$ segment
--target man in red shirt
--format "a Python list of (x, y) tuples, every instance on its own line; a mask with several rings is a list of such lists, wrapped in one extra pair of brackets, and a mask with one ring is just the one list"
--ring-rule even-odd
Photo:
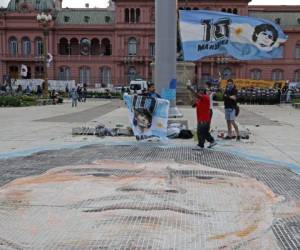
[(197, 119), (198, 124), (197, 127), (198, 145), (200, 148), (204, 148), (205, 140), (206, 140), (211, 144), (207, 147), (210, 148), (216, 145), (216, 143), (213, 137), (211, 136), (210, 131), (211, 112), (210, 109), (210, 98), (206, 93), (206, 92), (205, 88), (200, 88), (198, 93), (193, 90), (189, 85), (188, 88), (197, 99), (196, 100), (193, 105), (193, 107), (196, 107)]

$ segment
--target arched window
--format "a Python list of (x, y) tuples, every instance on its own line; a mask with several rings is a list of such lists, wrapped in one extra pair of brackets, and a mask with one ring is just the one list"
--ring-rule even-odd
[(195, 7), (194, 6), (193, 10), (199, 10), (199, 8)]
[(109, 39), (108, 38), (104, 38), (103, 40), (102, 38), (101, 45), (101, 54), (105, 55), (106, 56), (110, 56), (112, 53), (111, 48), (111, 44)]
[(137, 53), (137, 42), (136, 38), (130, 38), (128, 42), (128, 55), (131, 56), (135, 56)]
[(90, 68), (86, 66), (82, 66), (84, 67), (81, 67), (79, 71), (80, 75), (80, 84), (85, 84), (89, 85), (90, 81)]
[(227, 10), (228, 13), (232, 13), (232, 9), (230, 8), (228, 9)]
[(130, 10), (130, 22), (134, 23), (135, 21), (135, 11), (132, 7)]
[(140, 21), (140, 9), (138, 9), (140, 8), (136, 9), (136, 13), (135, 17), (136, 19), (136, 23), (139, 23)]
[(300, 69), (299, 69), (295, 71), (294, 72), (294, 77), (293, 81), (296, 82), (300, 82)]
[(18, 52), (18, 43), (17, 38), (13, 37), (12, 36), (9, 40), (9, 49), (10, 55), (16, 56)]
[(80, 49), (79, 42), (77, 38), (72, 38), (70, 41), (70, 54), (73, 55), (79, 55)]
[(68, 40), (65, 38), (61, 38), (59, 44), (59, 51), (60, 55), (69, 55), (69, 47)]
[(296, 59), (300, 59), (300, 43), (299, 41), (296, 45), (295, 56)]
[(130, 82), (130, 81), (135, 79), (136, 77), (136, 71), (135, 67), (130, 67), (128, 70), (128, 82)]
[(190, 11), (192, 9), (189, 7), (187, 7), (186, 10)]
[(42, 56), (44, 52), (44, 46), (42, 38), (36, 38), (35, 41), (35, 55), (38, 56)]
[(18, 66), (17, 66), (13, 65), (15, 66), (10, 66), (9, 69), (9, 74), (12, 79), (18, 79), (19, 75), (19, 71)]
[(90, 55), (91, 49), (91, 41), (89, 39), (85, 38), (83, 38), (82, 40), (81, 38), (80, 45), (80, 54), (85, 56)]
[(96, 38), (95, 38), (91, 40), (91, 55), (100, 55), (100, 41)]
[(29, 56), (31, 53), (31, 42), (29, 38), (28, 37), (24, 37), (23, 39), (22, 37), (22, 52), (23, 56)]
[(155, 22), (155, 8), (151, 8), (151, 14), (150, 19), (152, 23)]
[(59, 68), (59, 72), (58, 79), (61, 80), (71, 80), (71, 75), (70, 71), (71, 72), (69, 67), (65, 66), (63, 66)]
[(43, 39), (37, 39), (35, 45), (35, 47), (36, 55), (40, 56), (43, 55), (44, 51), (44, 44), (42, 40)]
[(238, 14), (238, 11), (235, 7), (233, 10), (233, 14)]
[(112, 78), (111, 69), (108, 67), (101, 67), (100, 70), (100, 82), (102, 85), (102, 86), (106, 87), (111, 84), (112, 84)]
[(129, 15), (129, 10), (127, 7), (125, 10), (125, 23), (129, 23), (130, 17), (129, 19), (130, 13)]
[(276, 69), (272, 71), (272, 80), (276, 81), (283, 80), (284, 80), (283, 72), (284, 71), (280, 69)]
[(42, 66), (36, 66), (35, 69), (35, 78), (38, 79), (43, 79), (44, 77), (44, 67)]
[(156, 56), (155, 55), (155, 43), (150, 43), (149, 46), (149, 55), (152, 57)]
[(261, 78), (261, 70), (259, 69), (254, 69), (250, 71), (250, 78), (253, 80), (260, 80)]
[(27, 66), (27, 75), (25, 79), (31, 79), (31, 67), (29, 66)]
[(222, 12), (226, 12), (226, 9), (224, 8), (221, 9)]

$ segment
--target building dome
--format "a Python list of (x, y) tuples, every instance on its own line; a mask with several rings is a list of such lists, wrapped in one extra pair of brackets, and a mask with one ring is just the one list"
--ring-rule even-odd
[(55, 9), (55, 1), (53, 0), (10, 0), (10, 1), (7, 8), (8, 11), (22, 11), (23, 9), (34, 10), (41, 12), (42, 11), (47, 11)]

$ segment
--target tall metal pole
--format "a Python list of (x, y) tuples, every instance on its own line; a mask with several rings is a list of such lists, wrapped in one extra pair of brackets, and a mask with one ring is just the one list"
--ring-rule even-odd
[(44, 27), (44, 37), (43, 46), (44, 44), (43, 53), (44, 51), (43, 56), (44, 61), (43, 59), (44, 76), (43, 91), (43, 95), (44, 97), (48, 97), (48, 70), (47, 61), (48, 51), (47, 42), (47, 38), (49, 34), (49, 32), (48, 27)]
[(158, 91), (163, 97), (167, 97), (170, 101), (170, 105), (169, 116), (171, 118), (178, 117), (182, 117), (182, 115), (176, 106), (176, 65), (177, 57), (176, 59), (177, 45), (177, 0), (155, 0), (155, 69), (155, 81), (156, 87)]
[(43, 36), (44, 34), (43, 43), (43, 58), (44, 76), (43, 89), (43, 93), (44, 97), (48, 97), (48, 78), (47, 63), (48, 51), (47, 42), (47, 38), (49, 34), (49, 26), (52, 20), (52, 18), (51, 14), (48, 14), (42, 13), (37, 15), (37, 20), (43, 29)]

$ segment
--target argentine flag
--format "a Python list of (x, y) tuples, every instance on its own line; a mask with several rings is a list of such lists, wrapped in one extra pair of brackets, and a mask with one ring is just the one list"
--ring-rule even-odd
[(219, 54), (226, 54), (240, 60), (253, 60), (278, 58), (282, 58), (282, 49), (281, 45), (287, 40), (287, 37), (278, 25), (268, 20), (254, 18), (246, 16), (240, 16), (228, 13), (211, 11), (200, 10), (186, 11), (182, 10), (180, 13), (180, 33), (184, 56), (184, 61), (195, 61), (207, 56)]

